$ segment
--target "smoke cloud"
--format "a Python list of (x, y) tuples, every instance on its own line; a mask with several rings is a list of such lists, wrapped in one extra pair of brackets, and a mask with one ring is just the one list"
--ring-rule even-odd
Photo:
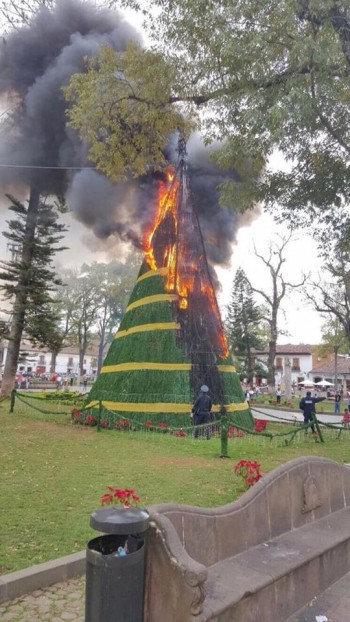
[[(62, 87), (67, 84), (71, 75), (84, 69), (86, 57), (97, 55), (101, 44), (109, 45), (121, 52), (131, 39), (141, 40), (139, 33), (116, 11), (98, 9), (79, 0), (60, 0), (53, 11), (43, 8), (32, 20), (30, 24), (6, 37), (0, 46), (0, 98), (10, 100), (12, 112), (3, 120), (0, 130), (0, 188), (5, 192), (23, 195), (23, 189), (37, 184), (42, 193), (65, 195), (70, 211), (101, 240), (109, 240), (112, 235), (116, 245), (130, 243), (139, 248), (143, 229), (150, 222), (151, 208), (156, 190), (157, 175), (150, 175), (137, 181), (113, 184), (102, 174), (94, 170), (87, 158), (87, 148), (80, 140), (76, 132), (66, 126), (65, 108)], [(198, 138), (193, 137), (188, 146), (190, 179), (194, 203), (201, 225), (209, 260), (213, 264), (228, 265), (241, 217), (219, 204), (218, 184), (226, 178), (208, 159), (208, 152)], [(166, 153), (170, 161), (176, 161), (178, 155), (170, 142)], [(91, 167), (87, 170), (72, 171), (68, 167)], [(63, 170), (39, 167), (67, 167)], [(9, 164), (18, 165), (12, 168), (1, 166)]]
[[(84, 69), (86, 56), (97, 56), (101, 44), (107, 44), (119, 51), (123, 50), (130, 39), (140, 39), (139, 35), (118, 13), (94, 8), (88, 4), (71, 0), (60, 0), (53, 12), (43, 7), (30, 24), (3, 39), (0, 52), (0, 96), (6, 95), (11, 98), (12, 112), (2, 125), (0, 152), (0, 164), (13, 164), (21, 166), (43, 166), (58, 167), (89, 166), (86, 149), (75, 132), (66, 127), (65, 104), (61, 87), (67, 84), (71, 75)], [(69, 172), (56, 170), (28, 168), (0, 168), (0, 185), (6, 189), (8, 183), (31, 185), (37, 184), (43, 193), (65, 193), (69, 179)]]

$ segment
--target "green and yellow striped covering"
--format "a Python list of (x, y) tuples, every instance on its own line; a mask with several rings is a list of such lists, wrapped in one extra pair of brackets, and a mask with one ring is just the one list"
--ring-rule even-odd
[[(176, 344), (176, 333), (181, 327), (174, 321), (171, 311), (171, 304), (178, 299), (176, 295), (165, 292), (164, 287), (165, 270), (150, 271), (147, 264), (143, 264), (129, 301), (128, 307), (106, 357), (100, 374), (93, 386), (88, 397), (88, 406), (94, 407), (101, 400), (103, 407), (127, 417), (137, 417), (140, 421), (154, 415), (161, 419), (161, 415), (166, 413), (174, 416), (174, 421), (176, 425), (176, 415), (190, 413), (194, 397), (190, 384), (190, 373), (191, 365), (180, 348)], [(252, 418), (241, 388), (231, 357), (216, 361), (224, 389), (226, 410), (236, 417), (238, 422), (248, 427), (252, 427)], [(220, 406), (215, 404), (212, 411), (219, 411)]]

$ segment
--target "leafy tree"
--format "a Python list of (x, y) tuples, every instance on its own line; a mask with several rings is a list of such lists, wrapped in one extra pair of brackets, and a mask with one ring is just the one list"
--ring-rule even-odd
[(261, 311), (253, 299), (253, 292), (249, 282), (243, 269), (239, 268), (236, 273), (233, 283), (230, 300), (227, 311), (225, 326), (229, 341), (231, 343), (233, 352), (238, 364), (238, 371), (242, 377), (246, 377), (251, 380), (255, 371), (255, 357), (254, 350), (263, 348), (263, 340), (261, 337), (260, 327), (262, 322), (262, 315)]
[(115, 260), (107, 264), (103, 263), (95, 263), (90, 266), (83, 266), (82, 270), (88, 274), (89, 280), (98, 284), (98, 294), (96, 300), (97, 305), (96, 322), (97, 335), (99, 340), (98, 351), (97, 368), (99, 373), (102, 366), (104, 353), (107, 344), (110, 343), (124, 313), (133, 284), (136, 276), (136, 272), (139, 267), (139, 262), (133, 257), (129, 256), (126, 262), (122, 263)]
[(98, 57), (90, 60), (86, 72), (73, 75), (65, 91), (66, 99), (72, 104), (67, 111), (70, 126), (78, 130), (82, 138), (90, 144), (89, 157), (104, 172), (113, 180), (126, 179), (129, 174), (137, 176), (147, 173), (151, 167), (157, 169), (167, 164), (162, 150), (167, 143), (170, 133), (176, 129), (184, 130), (189, 127), (176, 107), (171, 105), (171, 91), (175, 78), (175, 68), (168, 64), (161, 54), (142, 49), (138, 43), (132, 41), (123, 52), (116, 53), (111, 47), (102, 46)]
[(100, 371), (106, 345), (110, 342), (124, 312), (135, 277), (138, 266), (135, 257), (129, 256), (124, 263), (114, 260), (109, 263), (94, 263), (90, 265), (84, 264), (79, 271), (74, 270), (66, 271), (62, 278), (65, 282), (59, 289), (57, 295), (60, 318), (59, 324), (61, 337), (60, 349), (68, 342), (79, 347), (79, 366), (80, 374), (84, 373), (84, 359), (88, 348), (94, 341), (98, 340), (98, 349), (97, 366)]
[(345, 354), (349, 352), (349, 344), (343, 327), (337, 318), (328, 317), (322, 327), (322, 343), (316, 348), (316, 352), (319, 356), (323, 357), (330, 353), (333, 353), (336, 349), (337, 352)]
[(4, 232), (4, 236), (14, 244), (17, 250), (10, 261), (0, 261), (0, 280), (2, 284), (0, 288), (4, 293), (5, 298), (13, 302), (11, 325), (8, 336), (9, 343), (2, 384), (2, 394), (8, 394), (13, 388), (15, 379), (22, 335), (24, 331), (33, 342), (47, 346), (53, 338), (53, 331), (52, 326), (56, 323), (57, 315), (51, 304), (53, 299), (52, 294), (55, 287), (61, 283), (53, 268), (52, 263), (53, 256), (64, 247), (58, 246), (66, 227), (58, 222), (58, 216), (51, 205), (38, 200), (37, 192), (33, 191), (27, 207), (13, 197), (8, 196), (12, 203), (9, 209), (15, 213), (16, 217), (8, 222), (8, 231)]
[(92, 342), (96, 320), (98, 307), (98, 293), (99, 285), (90, 279), (88, 274), (81, 271), (71, 270), (66, 272), (65, 281), (65, 285), (67, 289), (67, 294), (74, 303), (74, 307), (71, 313), (71, 329), (69, 337), (69, 341), (74, 345), (78, 345), (79, 357), (79, 372), (82, 376), (84, 372), (84, 359), (88, 347)]
[(323, 267), (323, 276), (316, 281), (310, 281), (310, 286), (305, 289), (305, 296), (318, 312), (329, 318), (326, 327), (337, 335), (337, 342), (339, 347), (346, 338), (348, 350), (350, 343), (350, 261), (347, 246), (341, 239), (335, 247), (334, 252), (328, 258)]
[(47, 344), (48, 348), (51, 353), (50, 368), (50, 372), (54, 373), (56, 369), (56, 364), (57, 356), (64, 346), (73, 339), (74, 323), (74, 314), (76, 310), (76, 302), (69, 289), (63, 282), (63, 280), (67, 275), (67, 270), (65, 273), (61, 275), (62, 282), (57, 288), (53, 296), (53, 302), (52, 304), (56, 313), (56, 319), (52, 326), (51, 339)]

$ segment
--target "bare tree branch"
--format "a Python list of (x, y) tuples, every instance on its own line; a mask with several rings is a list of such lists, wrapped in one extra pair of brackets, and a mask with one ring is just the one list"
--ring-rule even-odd
[(282, 269), (286, 260), (284, 252), (287, 246), (292, 239), (293, 231), (285, 235), (277, 235), (277, 241), (270, 242), (269, 248), (266, 256), (258, 251), (254, 242), (254, 253), (263, 263), (269, 271), (271, 276), (271, 291), (268, 293), (262, 289), (254, 286), (250, 283), (252, 290), (263, 298), (266, 302), (268, 306), (268, 314), (266, 318), (270, 329), (270, 334), (268, 360), (268, 383), (270, 387), (274, 387), (275, 381), (275, 373), (274, 364), (276, 353), (276, 349), (277, 339), (280, 332), (278, 328), (278, 315), (280, 311), (281, 303), (288, 291), (299, 287), (305, 283), (306, 277), (304, 276), (299, 283), (291, 283), (285, 280), (282, 273)]

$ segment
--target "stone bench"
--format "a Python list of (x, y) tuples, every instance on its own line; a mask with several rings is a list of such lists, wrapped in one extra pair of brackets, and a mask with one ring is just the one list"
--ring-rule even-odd
[(147, 560), (145, 611), (145, 622), (207, 622), (282, 622), (350, 570), (350, 469), (327, 459), (312, 457), (299, 458), (279, 467), (265, 476), (235, 502), (215, 509), (208, 509), (182, 505), (166, 504), (150, 507), (151, 523)]

